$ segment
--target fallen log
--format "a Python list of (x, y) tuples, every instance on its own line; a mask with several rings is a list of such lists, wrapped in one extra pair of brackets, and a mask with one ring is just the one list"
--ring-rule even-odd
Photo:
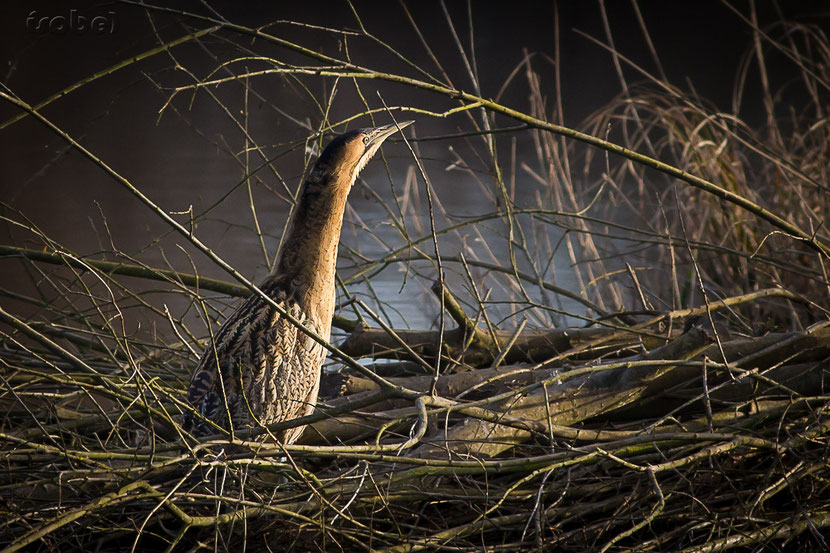
[[(486, 455), (485, 446), (494, 455), (504, 448), (528, 439), (539, 423), (565, 425), (616, 411), (620, 419), (659, 415), (689, 399), (691, 392), (700, 393), (701, 364), (678, 365), (671, 362), (687, 359), (712, 359), (715, 365), (723, 352), (736, 369), (761, 371), (774, 367), (768, 375), (743, 379), (716, 391), (712, 398), (719, 400), (747, 401), (760, 391), (767, 391), (778, 385), (805, 395), (818, 393), (826, 378), (827, 363), (823, 361), (830, 356), (830, 328), (819, 328), (803, 332), (770, 334), (762, 337), (737, 339), (717, 345), (712, 332), (697, 325), (679, 338), (653, 351), (609, 364), (611, 371), (595, 364), (592, 374), (559, 384), (552, 383), (532, 393), (486, 405), (487, 409), (497, 414), (527, 421), (526, 429), (469, 418), (430, 439), (438, 442), (447, 439), (463, 444), (479, 443), (478, 448), (465, 453)], [(435, 394), (448, 398), (464, 398), (491, 397), (569, 374), (556, 367), (534, 370), (526, 365), (464, 371), (440, 376), (435, 383)], [(387, 399), (343, 417), (321, 421), (311, 426), (303, 436), (303, 442), (311, 444), (342, 442), (373, 436), (393, 421), (403, 421), (416, 411), (407, 400)], [(327, 375), (327, 379), (340, 379), (342, 397), (330, 399), (328, 405), (332, 407), (378, 392), (373, 382), (350, 375)], [(391, 383), (428, 394), (434, 377), (426, 376), (389, 377)], [(710, 385), (715, 386), (731, 379), (729, 371), (718, 371), (710, 377)], [(665, 361), (665, 364), (649, 364), (642, 361)], [(426, 454), (430, 447), (424, 447), (418, 454)]]
[[(439, 332), (434, 330), (395, 329), (391, 332), (360, 323), (338, 347), (351, 357), (393, 359), (413, 361), (419, 360), (403, 348), (402, 342), (423, 360), (434, 361), (439, 341)], [(526, 330), (521, 333), (503, 357), (503, 363), (510, 364), (525, 362), (540, 362), (592, 341), (618, 334), (619, 330), (611, 328), (569, 328), (565, 329)], [(494, 330), (495, 340), (472, 340), (469, 328), (460, 326), (443, 333), (442, 355), (454, 360), (462, 367), (474, 368), (491, 366), (513, 336), (513, 332), (504, 330)], [(611, 339), (606, 343), (576, 355), (575, 359), (594, 359), (611, 355), (622, 356), (630, 353), (641, 344), (650, 349), (666, 343), (666, 338), (649, 334), (641, 335), (633, 331), (632, 333)], [(478, 334), (487, 335), (486, 331), (475, 329)]]
[[(400, 360), (426, 364), (425, 369), (433, 364), (440, 343), (443, 358), (456, 364), (455, 370), (486, 367), (496, 364), (535, 363), (544, 361), (566, 352), (571, 352), (570, 359), (584, 360), (627, 356), (664, 345), (680, 334), (679, 330), (698, 318), (709, 319), (713, 312), (765, 298), (778, 297), (800, 302), (805, 300), (792, 292), (777, 288), (765, 289), (713, 302), (706, 306), (660, 313), (654, 312), (639, 313), (655, 315), (650, 320), (635, 324), (630, 313), (618, 314), (605, 320), (618, 320), (623, 322), (600, 327), (553, 329), (523, 329), (519, 332), (495, 329), (481, 329), (463, 310), (452, 294), (445, 288), (441, 291), (433, 290), (443, 294), (445, 308), (458, 326), (441, 334), (436, 330), (422, 330), (375, 328), (363, 323), (356, 323), (339, 347), (345, 353), (353, 357)], [(721, 329), (719, 339), (726, 342), (728, 333)], [(654, 331), (661, 324), (668, 327)]]

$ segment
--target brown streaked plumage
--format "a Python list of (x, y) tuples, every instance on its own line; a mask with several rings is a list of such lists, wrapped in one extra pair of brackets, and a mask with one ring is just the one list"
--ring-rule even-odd
[[(248, 298), (222, 325), (196, 367), (187, 395), (188, 401), (202, 417), (226, 429), (242, 430), (255, 426), (284, 421), (311, 414), (316, 403), (321, 367), (326, 355), (326, 349), (296, 327), (259, 295)], [(260, 289), (311, 331), (328, 341), (335, 300), (335, 271), (338, 246), (346, 200), (359, 172), (377, 151), (383, 141), (400, 128), (408, 126), (410, 122), (355, 130), (335, 137), (324, 150), (305, 180), (275, 271), (263, 282)], [(213, 426), (195, 416), (187, 416), (184, 427), (198, 435), (215, 433)], [(303, 427), (288, 429), (277, 438), (289, 445), (301, 435)]]

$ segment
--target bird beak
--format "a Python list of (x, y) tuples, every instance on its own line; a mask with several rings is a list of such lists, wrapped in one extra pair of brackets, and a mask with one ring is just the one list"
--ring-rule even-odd
[(367, 146), (368, 149), (375, 145), (379, 145), (381, 143), (387, 138), (396, 132), (414, 123), (414, 121), (404, 121), (402, 122), (389, 124), (372, 128), (369, 134), (370, 138), (370, 142)]

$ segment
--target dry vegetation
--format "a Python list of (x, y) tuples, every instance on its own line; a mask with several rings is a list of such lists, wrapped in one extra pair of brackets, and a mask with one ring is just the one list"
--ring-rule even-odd
[[(202, 30), (183, 39), (237, 49), (213, 75), (173, 90), (160, 82), (164, 117), (187, 116), (188, 97), (242, 85), (245, 101), (236, 106), (214, 96), (229, 118), (243, 111), (259, 80), (284, 79), (299, 89), (318, 90), (320, 80), (359, 91), (367, 106), (350, 121), (328, 121), (329, 96), (318, 98), (322, 112), (303, 138), (274, 150), (246, 140), (240, 160), (252, 153), (251, 184), (274, 177), (286, 152), (298, 155), (323, 134), (375, 118), (452, 117), (464, 135), (437, 138), (454, 147), (457, 178), (479, 183), (492, 209), (477, 218), (453, 218), (429, 183), (430, 165), (417, 165), (417, 124), (410, 138), (409, 172), (391, 201), (377, 195), (400, 239), (376, 256), (348, 247), (342, 253), (342, 303), (335, 325), (344, 333), (323, 382), (326, 400), (310, 418), (301, 444), (283, 448), (262, 432), (196, 441), (180, 428), (186, 381), (209, 331), (191, 317), (194, 310), (218, 324), (227, 310), (215, 298), (260, 292), (191, 231), (185, 215), (172, 216), (67, 133), (63, 138), (160, 217), (192, 252), (200, 252), (228, 273), (225, 281), (198, 277), (191, 267), (153, 268), (115, 248), (106, 257), (82, 258), (38, 230), (23, 214), (6, 212), (6, 222), (29, 231), (27, 247), (1, 246), (2, 264), (21, 263), (38, 285), (37, 298), (2, 289), (1, 303), (34, 307), (32, 318), (0, 308), (0, 461), (0, 542), (6, 551), (178, 550), (187, 551), (629, 551), (816, 550), (827, 548), (830, 529), (830, 310), (830, 234), (825, 223), (830, 209), (830, 41), (818, 28), (788, 22), (757, 30), (738, 80), (733, 113), (714, 112), (704, 100), (639, 67), (636, 85), (620, 77), (621, 95), (579, 131), (563, 127), (555, 89), (536, 69), (550, 61), (529, 55), (510, 77), (531, 92), (527, 106), (511, 109), (453, 84), (440, 67), (391, 73), (324, 55), (278, 38), (279, 28), (258, 30), (185, 16), (186, 23)], [(372, 278), (389, 267), (404, 267), (406, 278), (423, 282), (443, 314), (432, 329), (390, 329), (385, 304), (373, 293)], [(375, 82), (393, 82), (446, 103), (444, 114), (430, 113), (416, 105), (382, 105), (371, 89)], [(761, 94), (766, 123), (755, 127), (740, 120), (742, 98)], [(349, 31), (321, 30), (345, 41), (387, 47), (355, 19)], [(785, 87), (766, 76), (766, 56), (786, 57), (795, 77)], [(63, 133), (33, 106), (4, 89), (0, 95), (53, 132)], [(532, 137), (537, 159), (516, 159), (515, 136)], [(153, 333), (132, 331), (135, 313), (162, 321)], [(362, 243), (385, 240), (351, 214)], [(188, 300), (180, 311), (168, 311), (158, 296)], [(176, 45), (153, 53), (179, 65)], [(761, 70), (760, 89), (747, 90), (747, 73)], [(537, 188), (517, 200), (517, 177)], [(555, 285), (569, 277), (579, 284), (570, 292)], [(0, 132), (14, 137), (16, 121), (7, 121)], [(630, 71), (621, 52), (608, 54)], [(262, 239), (258, 222), (249, 232)]]

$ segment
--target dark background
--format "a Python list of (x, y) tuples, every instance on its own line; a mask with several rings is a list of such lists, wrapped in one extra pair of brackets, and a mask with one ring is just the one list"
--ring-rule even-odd
[[(170, 212), (205, 209), (242, 178), (242, 169), (228, 152), (241, 150), (242, 137), (216, 103), (201, 93), (193, 101), (181, 94), (160, 118), (171, 87), (193, 82), (168, 56), (159, 55), (97, 80), (48, 105), (42, 113)], [(7, 217), (24, 218), (54, 240), (85, 256), (118, 249), (151, 263), (189, 270), (193, 262), (204, 275), (225, 276), (196, 254), (191, 260), (178, 236), (154, 243), (166, 229), (159, 219), (53, 133), (29, 117), (0, 131), (1, 200)], [(532, 54), (545, 88), (550, 113), (561, 93), (563, 123), (574, 128), (620, 93), (620, 82), (610, 53), (584, 35), (608, 42), (598, 1), (530, 2), (448, 2), (446, 6), (465, 52), (473, 52), (483, 97), (494, 97), (526, 53)], [(122, 3), (17, 2), (4, 5), (0, 43), (3, 55), (2, 82), (6, 88), (31, 105), (100, 70), (158, 45), (158, 36), (167, 41), (208, 24), (191, 17)], [(637, 3), (662, 65), (657, 68), (630, 1), (611, 1), (604, 3), (615, 49), (652, 74), (664, 71), (668, 81), (695, 94), (718, 110), (734, 111), (734, 86), (751, 46), (751, 27), (738, 14), (749, 17), (750, 2), (644, 0)], [(341, 59), (346, 54), (341, 41), (332, 33), (286, 21), (339, 29), (356, 29), (359, 23), (347, 2), (168, 2), (170, 9), (217, 17), (265, 31)], [(250, 99), (250, 132), (266, 152), (273, 153), (291, 141), (303, 138), (320, 125), (320, 112), (309, 97), (326, 100), (331, 80), (309, 79), (307, 92), (281, 78), (266, 77), (255, 82), (259, 97)], [(199, 236), (235, 266), (258, 279), (268, 271), (250, 229), (246, 196), (236, 192), (199, 229)], [(354, 8), (366, 29), (412, 61), (439, 75), (398, 2), (354, 2)], [(259, 54), (304, 64), (312, 62), (284, 49), (227, 33), (173, 49), (177, 59), (196, 79), (209, 77), (221, 61), (240, 56), (238, 46), (245, 44)], [(456, 88), (473, 89), (440, 3), (422, 0), (405, 4)], [(255, 194), (271, 257), (277, 249), (287, 212), (286, 193), (296, 188), (304, 163), (300, 155), (277, 162), (279, 177), (270, 174)], [(452, 180), (445, 170), (454, 159), (444, 143), (423, 142), (422, 155), (448, 210), (457, 214), (476, 214), (475, 189)], [(826, 1), (756, 2), (759, 24), (765, 29), (782, 18), (826, 26), (829, 14)], [(116, 22), (112, 33), (39, 33), (27, 26), (27, 17), (68, 16), (71, 9), (89, 18), (102, 14)], [(398, 85), (365, 81), (361, 83), (372, 108), (381, 106), (376, 90), (391, 105), (415, 105), (440, 112), (456, 105)], [(350, 37), (348, 54), (359, 64), (422, 78), (389, 52), (362, 37)], [(415, 127), (421, 137), (469, 130), (463, 117), (440, 119), (418, 116)], [(343, 86), (332, 109), (331, 120), (342, 119), (362, 108), (354, 91)], [(11, 224), (0, 225), (2, 242), (36, 247), (41, 239)], [(529, 93), (524, 79), (517, 77), (499, 101), (524, 108)], [(745, 94), (737, 108), (749, 123), (763, 116), (760, 95)], [(372, 208), (365, 194), (352, 202), (370, 225), (383, 225), (384, 213)], [(26, 280), (8, 260), (2, 262), (4, 286), (26, 290)], [(227, 105), (242, 109), (241, 86), (216, 87), (215, 92)], [(555, 5), (557, 9), (561, 91), (555, 87)], [(0, 104), (0, 120), (5, 121), (19, 112), (13, 105)], [(517, 138), (519, 159), (532, 147), (524, 136)], [(640, 73), (625, 66), (626, 81), (645, 81)], [(385, 170), (377, 165), (365, 171), (370, 182)], [(748, 83), (757, 85), (757, 71), (749, 71)], [(776, 57), (770, 55), (770, 68), (776, 72)], [(400, 287), (391, 280), (390, 295)], [(501, 127), (515, 123), (497, 119)], [(359, 235), (343, 238), (359, 243)]]

